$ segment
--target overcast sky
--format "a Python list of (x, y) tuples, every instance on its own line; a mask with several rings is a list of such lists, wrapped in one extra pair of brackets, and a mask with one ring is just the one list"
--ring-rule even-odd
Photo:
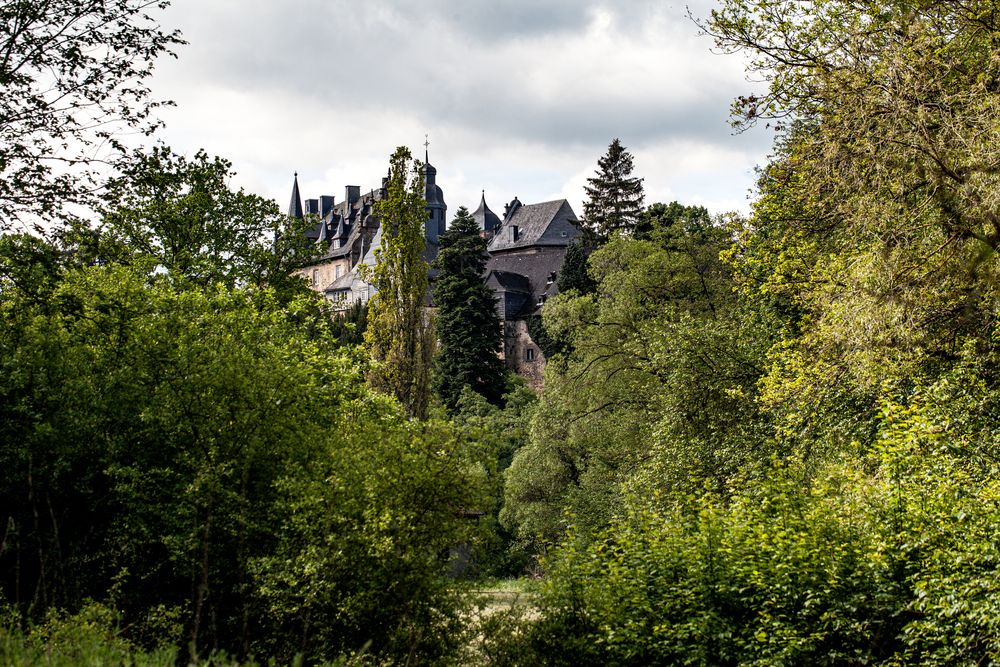
[[(748, 209), (748, 192), (771, 143), (765, 130), (735, 136), (727, 123), (730, 99), (751, 90), (738, 57), (712, 53), (712, 44), (687, 17), (684, 3), (646, 0), (216, 0), (174, 0), (162, 24), (180, 28), (189, 44), (178, 49), (178, 60), (162, 60), (153, 83), (154, 93), (178, 104), (160, 114), (167, 124), (161, 138), (179, 152), (192, 153), (200, 147), (233, 161), (238, 185), (288, 206), (293, 172), (298, 171), (303, 198), (332, 194), (340, 202), (347, 184), (370, 190), (380, 182), (395, 146), (406, 145), (422, 157), (425, 133), (451, 215), (462, 204), (474, 209), (484, 188), (490, 208), (502, 214), (503, 204), (517, 195), (525, 204), (566, 197), (580, 216), (584, 182), (616, 136), (635, 156), (635, 174), (645, 179), (646, 200), (706, 205), (712, 212)], [(706, 15), (713, 3), (697, 0), (689, 5), (694, 15)]]

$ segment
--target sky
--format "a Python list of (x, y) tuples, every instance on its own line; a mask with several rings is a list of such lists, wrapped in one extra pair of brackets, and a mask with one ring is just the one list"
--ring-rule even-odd
[(687, 5), (666, 0), (177, 0), (161, 16), (164, 27), (178, 27), (189, 44), (177, 48), (177, 59), (161, 60), (151, 84), (155, 96), (177, 103), (159, 114), (166, 125), (159, 138), (178, 152), (192, 154), (200, 148), (230, 160), (237, 174), (233, 184), (274, 200), (287, 210), (294, 171), (298, 173), (303, 199), (331, 193), (340, 202), (346, 185), (359, 185), (364, 192), (378, 186), (396, 146), (405, 145), (422, 158), (426, 143), (452, 217), (461, 204), (474, 211), (484, 189), (488, 205), (498, 214), (515, 195), (525, 204), (564, 198), (582, 215), (583, 186), (616, 136), (634, 156), (634, 175), (643, 177), (647, 204), (660, 201), (706, 206), (711, 212), (748, 211), (755, 167), (765, 162), (772, 139), (764, 128), (736, 135), (727, 122), (732, 98), (752, 91), (739, 56), (714, 53), (713, 44), (687, 15), (707, 16), (712, 0), (694, 0)]

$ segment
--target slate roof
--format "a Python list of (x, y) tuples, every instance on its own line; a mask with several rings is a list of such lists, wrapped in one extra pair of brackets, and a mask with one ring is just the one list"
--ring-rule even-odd
[[(486, 279), (496, 292), (516, 292), (530, 295), (516, 312), (505, 313), (506, 320), (527, 316), (539, 311), (538, 302), (557, 294), (558, 273), (561, 269), (566, 251), (565, 247), (549, 246), (537, 248), (537, 252), (496, 254), (490, 257), (486, 266), (487, 274)], [(549, 282), (551, 276), (553, 280)]]
[(492, 278), (501, 287), (515, 291), (530, 292), (530, 282), (526, 276), (513, 272), (501, 270), (490, 270), (487, 275), (487, 282)]
[[(568, 202), (564, 199), (541, 203), (516, 206), (508, 215), (488, 246), (488, 252), (492, 254), (538, 246), (568, 246), (579, 234), (578, 220)], [(516, 240), (513, 233), (515, 226), (517, 230)]]
[(328, 285), (324, 290), (324, 292), (330, 292), (345, 289), (349, 289), (356, 276), (356, 271), (352, 269), (352, 270), (346, 272), (333, 282)]
[(294, 176), (292, 193), (288, 211), (288, 215), (296, 219), (302, 219), (304, 216), (303, 207), (297, 179), (297, 171)]
[(425, 200), (430, 207), (437, 205), (445, 206), (443, 191), (436, 183), (436, 177), (437, 171), (435, 167), (426, 161), (423, 166), (425, 179)]
[(491, 232), (501, 226), (501, 220), (487, 205), (485, 199), (485, 191), (483, 191), (482, 197), (479, 206), (472, 215), (481, 230)]

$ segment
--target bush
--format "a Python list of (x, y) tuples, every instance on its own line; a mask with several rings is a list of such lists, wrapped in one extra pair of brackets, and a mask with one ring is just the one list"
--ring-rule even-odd
[(88, 599), (105, 601), (121, 613), (121, 637), (147, 648), (164, 640), (202, 658), (213, 647), (243, 658), (258, 654), (289, 662), (299, 653), (314, 661), (365, 650), (379, 659), (436, 659), (454, 649), (448, 630), (459, 622), (461, 600), (443, 584), (446, 549), (465, 539), (467, 523), (459, 517), (462, 506), (477, 504), (482, 478), (463, 439), (447, 423), (408, 421), (395, 401), (369, 393), (354, 362), (311, 337), (307, 318), (297, 317), (310, 302), (280, 303), (272, 291), (190, 287), (182, 281), (152, 280), (138, 270), (100, 267), (66, 271), (43, 298), (14, 288), (0, 290), (0, 502), (7, 525), (0, 556), (0, 593), (27, 621), (41, 623), (51, 609), (80, 610)]
[(989, 664), (1000, 659), (1000, 543), (1000, 480), (996, 465), (998, 393), (982, 382), (980, 369), (964, 367), (930, 387), (883, 406), (878, 439), (871, 454), (823, 470), (817, 477), (807, 477), (799, 464), (776, 465), (770, 478), (758, 487), (739, 489), (726, 499), (711, 493), (698, 497), (645, 500), (604, 533), (584, 539), (571, 534), (554, 555), (540, 601), (541, 619), (526, 626), (526, 637), (515, 640), (516, 651), (529, 646), (536, 662), (548, 664), (698, 664), (702, 665), (847, 664)]

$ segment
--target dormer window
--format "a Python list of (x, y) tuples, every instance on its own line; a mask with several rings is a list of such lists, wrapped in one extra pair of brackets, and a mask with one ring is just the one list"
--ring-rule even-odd
[(517, 241), (519, 237), (519, 229), (517, 225), (511, 225), (509, 228), (509, 240), (513, 242)]
[(545, 303), (546, 299), (546, 295), (540, 295), (538, 298), (536, 305), (537, 307), (541, 307)]
[(548, 274), (547, 283), (549, 285), (553, 284), (555, 282), (557, 273), (553, 271)]

